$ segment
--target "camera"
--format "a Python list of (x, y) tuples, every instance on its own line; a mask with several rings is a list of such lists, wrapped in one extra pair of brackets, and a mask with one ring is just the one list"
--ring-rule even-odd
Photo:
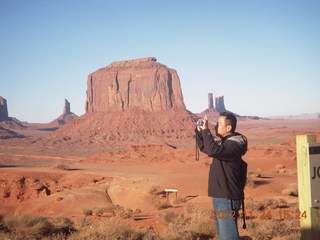
[(203, 124), (203, 121), (201, 119), (197, 121), (197, 125), (200, 126), (204, 125)]

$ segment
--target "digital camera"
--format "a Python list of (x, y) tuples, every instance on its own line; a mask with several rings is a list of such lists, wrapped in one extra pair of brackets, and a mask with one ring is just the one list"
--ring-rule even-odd
[(203, 121), (201, 119), (197, 121), (197, 125), (200, 126), (204, 125), (203, 124)]

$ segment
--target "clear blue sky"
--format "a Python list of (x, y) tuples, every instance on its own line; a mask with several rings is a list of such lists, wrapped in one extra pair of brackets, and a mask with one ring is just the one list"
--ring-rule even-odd
[(23, 121), (34, 122), (48, 122), (58, 117), (62, 112), (65, 97), (71, 102), (71, 110), (79, 116), (85, 113), (87, 75), (115, 61), (146, 57), (156, 57), (159, 62), (177, 70), (180, 78), (186, 108), (195, 113), (200, 112), (207, 108), (207, 95), (210, 91), (216, 96), (224, 95), (226, 108), (241, 115), (270, 116), (320, 112), (320, 0), (239, 0), (235, 1), (207, 0), (116, 0), (0, 0), (0, 95), (8, 101), (9, 115)]

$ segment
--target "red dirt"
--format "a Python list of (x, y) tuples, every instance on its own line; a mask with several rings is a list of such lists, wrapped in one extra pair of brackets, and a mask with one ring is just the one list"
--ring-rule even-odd
[[(175, 139), (178, 144), (173, 146), (163, 142), (148, 144), (117, 142), (123, 144), (123, 148), (114, 148), (95, 141), (91, 144), (84, 144), (83, 148), (80, 141), (73, 146), (66, 141), (66, 146), (54, 143), (55, 136), (59, 136), (59, 131), (44, 139), (52, 138), (40, 146), (33, 142), (33, 138), (0, 140), (0, 215), (10, 216), (16, 213), (26, 213), (47, 216), (64, 216), (74, 218), (83, 216), (83, 208), (93, 209), (105, 206), (110, 202), (129, 208), (142, 210), (142, 215), (152, 216), (150, 218), (135, 224), (139, 226), (144, 225), (156, 228), (158, 211), (154, 209), (155, 198), (150, 194), (150, 189), (154, 186), (160, 186), (160, 190), (167, 188), (177, 188), (179, 197), (189, 199), (186, 203), (179, 203), (177, 207), (189, 204), (211, 209), (211, 200), (207, 196), (207, 184), (208, 164), (212, 160), (201, 153), (199, 161), (195, 161), (193, 140)], [(249, 163), (249, 171), (260, 171), (264, 177), (256, 179), (258, 184), (254, 188), (246, 187), (246, 197), (258, 201), (267, 198), (283, 198), (292, 204), (297, 204), (297, 197), (287, 195), (281, 192), (292, 184), (297, 184), (295, 152), (295, 134), (315, 134), (320, 140), (320, 120), (250, 120), (239, 121), (238, 130), (249, 138), (249, 149), (244, 158)], [(62, 164), (67, 165), (67, 170), (62, 170), (55, 167)], [(277, 165), (284, 166), (281, 170)]]

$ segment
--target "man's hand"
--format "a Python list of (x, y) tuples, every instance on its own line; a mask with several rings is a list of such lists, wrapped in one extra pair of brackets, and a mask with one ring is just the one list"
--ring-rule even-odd
[(202, 130), (208, 129), (208, 119), (206, 115), (202, 120), (203, 121), (203, 125), (201, 126), (197, 126), (198, 131), (200, 130), (198, 129), (199, 127), (201, 131)]

